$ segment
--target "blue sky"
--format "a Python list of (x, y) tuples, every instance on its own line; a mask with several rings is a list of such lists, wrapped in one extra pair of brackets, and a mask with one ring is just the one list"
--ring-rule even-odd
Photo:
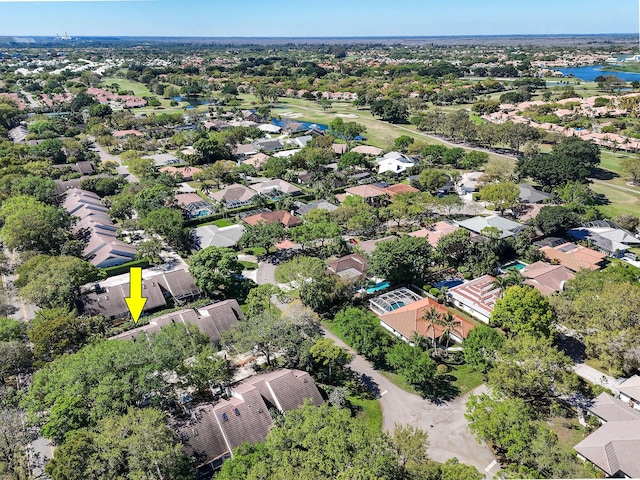
[(636, 0), (463, 0), (154, 0), (89, 1), (85, 0), (62, 1), (50, 0), (0, 0), (0, 35), (53, 35), (67, 33), (72, 36), (142, 35), (147, 36), (290, 36), (297, 37), (320, 36), (404, 36), (583, 33), (626, 33), (638, 31), (638, 4)]

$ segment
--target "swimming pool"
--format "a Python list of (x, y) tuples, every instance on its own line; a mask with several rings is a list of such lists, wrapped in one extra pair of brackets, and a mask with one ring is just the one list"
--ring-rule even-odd
[(505, 272), (508, 270), (516, 270), (520, 271), (524, 269), (524, 268), (529, 265), (525, 263), (517, 260), (513, 261), (501, 266), (500, 269), (501, 270)]
[(387, 281), (383, 281), (385, 282), (379, 282), (375, 284), (375, 286), (366, 289), (366, 293), (368, 294), (372, 294), (385, 289), (389, 287), (390, 285), (391, 284)]

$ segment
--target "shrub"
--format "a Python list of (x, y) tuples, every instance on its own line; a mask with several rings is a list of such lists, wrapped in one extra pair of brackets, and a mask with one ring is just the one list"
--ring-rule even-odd
[(449, 372), (449, 367), (445, 364), (438, 364), (436, 369), (438, 374), (445, 374)]

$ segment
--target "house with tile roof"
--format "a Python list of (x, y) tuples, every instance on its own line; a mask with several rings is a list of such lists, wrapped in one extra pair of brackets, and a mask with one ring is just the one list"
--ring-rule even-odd
[(175, 430), (187, 453), (194, 458), (198, 467), (198, 478), (208, 477), (221, 466), (225, 458), (232, 457), (235, 449), (243, 443), (255, 443), (264, 442), (273, 425), (272, 409), (284, 414), (301, 406), (308, 401), (317, 406), (323, 405), (324, 401), (313, 380), (306, 371), (282, 369), (248, 378), (237, 385), (230, 387), (229, 397), (213, 404), (204, 404), (192, 409), (187, 419), (173, 418), (169, 425)]
[(587, 241), (597, 249), (613, 257), (620, 257), (630, 248), (634, 246), (640, 245), (640, 239), (636, 238), (632, 233), (624, 229), (620, 228), (614, 223), (603, 220), (590, 222), (579, 228), (569, 229), (568, 234), (572, 237)]
[(359, 153), (363, 155), (374, 156), (378, 156), (382, 154), (383, 150), (377, 147), (365, 145), (360, 145), (351, 149), (352, 152)]
[(457, 222), (457, 225), (474, 233), (482, 235), (483, 230), (490, 227), (497, 228), (500, 232), (500, 238), (503, 239), (508, 237), (515, 236), (521, 231), (527, 228), (526, 226), (517, 222), (508, 219), (496, 214), (497, 215), (483, 216), (478, 216), (465, 220)]
[(399, 184), (390, 185), (384, 189), (385, 193), (389, 196), (391, 201), (393, 201), (396, 195), (400, 194), (409, 193), (416, 193), (420, 191), (418, 189), (406, 184), (399, 183)]
[(244, 319), (244, 315), (239, 305), (235, 299), (231, 299), (211, 304), (196, 309), (190, 308), (181, 310), (154, 318), (147, 324), (108, 338), (112, 340), (136, 340), (142, 333), (150, 335), (158, 332), (167, 325), (178, 324), (189, 324), (196, 325), (201, 333), (207, 335), (213, 344), (218, 344), (221, 338), (221, 332), (228, 330), (240, 321)]
[(387, 194), (384, 189), (373, 185), (357, 185), (359, 186), (350, 187), (345, 190), (346, 196), (350, 195), (359, 196), (363, 198), (368, 201), (374, 201)]
[(537, 189), (529, 184), (524, 183), (519, 185), (520, 191), (518, 201), (522, 203), (533, 204), (542, 203), (551, 200), (554, 196), (550, 194)]
[(294, 196), (299, 195), (302, 193), (301, 189), (282, 179), (273, 179), (257, 183), (252, 185), (252, 188), (262, 195), (270, 196), (279, 195), (283, 195)]
[(618, 385), (619, 396), (620, 400), (628, 404), (636, 410), (640, 411), (640, 376), (634, 375)]
[(86, 260), (95, 266), (101, 268), (120, 265), (136, 259), (137, 250), (131, 245), (122, 241), (117, 238), (117, 228), (113, 223), (109, 214), (109, 210), (102, 202), (100, 197), (94, 193), (76, 188), (72, 188), (66, 191), (62, 207), (78, 219), (72, 229), (72, 233), (87, 239), (82, 253)]
[(443, 315), (452, 313), (457, 323), (457, 325), (451, 333), (451, 338), (457, 342), (461, 342), (468, 334), (470, 330), (474, 327), (473, 323), (460, 316), (455, 314), (441, 304), (431, 298), (427, 297), (378, 316), (382, 326), (408, 343), (416, 332), (425, 337), (436, 340), (440, 338), (444, 332), (444, 328), (440, 325), (434, 325), (425, 319), (426, 315), (433, 309)]
[(278, 210), (274, 211), (268, 211), (249, 216), (243, 218), (243, 221), (249, 225), (253, 226), (261, 222), (268, 223), (280, 223), (286, 227), (292, 227), (301, 224), (302, 220), (288, 212), (284, 210)]
[(442, 237), (456, 231), (461, 228), (446, 221), (441, 221), (420, 230), (409, 233), (409, 236), (421, 238), (426, 238), (431, 246), (435, 248)]
[(215, 225), (207, 225), (199, 227), (193, 230), (194, 242), (194, 247), (197, 249), (203, 249), (211, 246), (222, 247), (231, 247), (235, 246), (245, 232), (245, 226), (237, 224), (224, 227), (219, 227)]
[(218, 202), (225, 201), (227, 208), (234, 208), (253, 204), (254, 197), (258, 195), (258, 192), (253, 189), (240, 184), (232, 184), (217, 192), (210, 193), (208, 196)]
[(609, 477), (622, 478), (640, 478), (640, 413), (622, 401), (614, 398), (603, 392), (586, 408), (589, 412), (599, 418), (603, 425), (573, 448), (581, 458), (587, 460), (595, 465)]
[(328, 272), (344, 279), (354, 279), (362, 277), (366, 277), (366, 273), (368, 269), (368, 262), (366, 258), (361, 255), (354, 253), (337, 259), (332, 261), (328, 262)]
[(559, 238), (551, 237), (535, 243), (550, 261), (555, 261), (575, 272), (582, 269), (597, 270), (603, 268), (607, 260), (607, 255), (603, 253), (584, 246), (569, 242)]
[(481, 277), (451, 288), (447, 291), (447, 295), (450, 302), (483, 322), (488, 324), (496, 302), (500, 297), (501, 293), (500, 289), (494, 286), (495, 277), (489, 275), (485, 275)]
[[(148, 314), (167, 307), (167, 303), (170, 299), (175, 304), (180, 304), (198, 298), (201, 293), (200, 289), (196, 286), (193, 278), (186, 270), (178, 269), (167, 272), (161, 272), (143, 271), (142, 290), (142, 296), (147, 298), (142, 314)], [(78, 306), (81, 312), (88, 315), (102, 315), (111, 319), (125, 319), (129, 317), (129, 310), (124, 298), (129, 297), (129, 280), (128, 275), (121, 275), (107, 280), (101, 284), (92, 284), (84, 287), (84, 292), (79, 299)]]
[(546, 262), (539, 261), (524, 267), (521, 271), (522, 275), (526, 278), (524, 284), (534, 287), (543, 295), (548, 295), (559, 292), (563, 290), (565, 282), (575, 278), (575, 274), (569, 269), (562, 265), (553, 265)]

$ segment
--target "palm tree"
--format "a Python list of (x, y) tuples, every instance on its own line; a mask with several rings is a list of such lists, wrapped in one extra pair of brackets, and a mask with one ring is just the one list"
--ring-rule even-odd
[(508, 269), (506, 274), (499, 276), (493, 281), (492, 286), (495, 289), (500, 289), (500, 298), (502, 298), (505, 292), (509, 287), (514, 286), (520, 286), (525, 282), (525, 277), (521, 274), (519, 270), (512, 268), (513, 269)]
[(212, 189), (212, 186), (208, 183), (205, 181), (201, 183), (200, 190), (204, 195), (208, 196)]
[(449, 311), (443, 316), (441, 316), (439, 326), (443, 327), (443, 332), (441, 336), (446, 335), (447, 341), (447, 349), (450, 342), (450, 338), (452, 333), (458, 333), (462, 338), (462, 333), (459, 329), (462, 325), (461, 321), (457, 318), (453, 316)]
[(435, 325), (440, 325), (441, 319), (441, 313), (436, 310), (434, 306), (430, 306), (432, 307), (423, 315), (423, 320), (428, 323), (426, 330), (428, 334), (429, 328), (431, 328), (432, 332), (432, 345), (435, 349), (436, 344), (435, 329)]
[(421, 350), (426, 350), (425, 346), (425, 342), (426, 338), (418, 332), (414, 331), (411, 337), (410, 341), (415, 347), (420, 349)]

